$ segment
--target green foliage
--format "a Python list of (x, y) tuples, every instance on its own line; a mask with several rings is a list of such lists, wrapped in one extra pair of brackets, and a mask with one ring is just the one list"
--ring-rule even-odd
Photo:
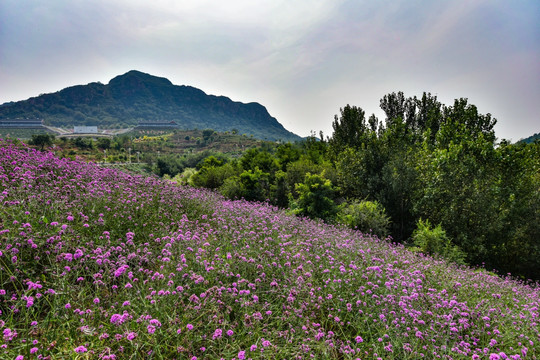
[(270, 185), (270, 198), (271, 202), (275, 205), (283, 208), (287, 207), (289, 203), (290, 193), (290, 189), (287, 183), (286, 173), (280, 170), (275, 175), (275, 182)]
[[(491, 233), (494, 237), (502, 228), (503, 224), (498, 221), (498, 202), (496, 198), (496, 185), (498, 174), (493, 166), (495, 159), (495, 150), (491, 140), (486, 140), (482, 134), (475, 136), (468, 136), (463, 124), (449, 121), (442, 126), (441, 131), (437, 136), (437, 141), (440, 146), (432, 151), (424, 147), (419, 164), (420, 195), (416, 204), (416, 211), (419, 216), (441, 224), (458, 246), (467, 251), (469, 260), (473, 263), (479, 263), (486, 260), (490, 255), (491, 247)], [(458, 133), (461, 140), (454, 135), (454, 140), (446, 140), (446, 135), (453, 132)], [(452, 129), (456, 126), (464, 132)], [(439, 141), (440, 137), (445, 137), (445, 141)], [(442, 143), (448, 143), (447, 147), (442, 147)]]
[(43, 150), (45, 146), (52, 146), (53, 143), (55, 138), (54, 135), (46, 134), (34, 134), (28, 143), (31, 145), (38, 146), (40, 147), (40, 150)]
[(333, 124), (332, 124), (334, 132), (330, 142), (330, 146), (334, 156), (338, 154), (347, 147), (358, 147), (363, 142), (363, 138), (368, 128), (365, 118), (365, 113), (361, 108), (347, 104), (345, 107), (340, 109), (340, 117), (335, 115)]
[(303, 183), (296, 184), (295, 188), (299, 195), (299, 196), (295, 203), (295, 213), (312, 218), (319, 218), (328, 221), (333, 219), (338, 212), (338, 208), (334, 201), (336, 194), (336, 190), (329, 180), (320, 175), (307, 173)]
[(193, 168), (185, 168), (183, 172), (178, 174), (172, 178), (172, 182), (173, 181), (181, 185), (194, 185), (192, 180), (192, 176), (197, 173), (197, 170)]
[(390, 224), (390, 220), (381, 204), (376, 201), (360, 201), (356, 200), (349, 204), (345, 204), (341, 209), (338, 215), (338, 221), (352, 228), (360, 230), (361, 232), (374, 234), (381, 238), (386, 238), (389, 234)]
[(280, 165), (281, 170), (285, 171), (288, 164), (292, 162), (296, 161), (300, 158), (301, 154), (299, 147), (290, 143), (286, 143), (281, 145), (277, 147), (276, 152), (276, 156)]
[(98, 148), (103, 150), (108, 149), (110, 149), (111, 145), (111, 139), (107, 138), (99, 138), (97, 141), (97, 146)]
[(220, 187), (224, 184), (225, 180), (235, 175), (237, 172), (231, 164), (226, 164), (222, 166), (217, 165), (215, 166), (205, 166), (200, 169), (197, 173), (193, 174), (190, 178), (192, 184), (197, 187), (203, 187), (211, 189), (216, 189)]
[(202, 131), (203, 139), (206, 140), (207, 140), (216, 132), (212, 129), (205, 129)]
[(274, 174), (279, 168), (278, 162), (269, 151), (264, 150), (257, 148), (253, 148), (247, 150), (242, 157), (240, 162), (244, 170), (252, 170), (259, 169), (264, 172), (270, 174)]
[(264, 201), (268, 199), (270, 187), (269, 178), (269, 174), (264, 172), (257, 168), (254, 170), (245, 170), (238, 176), (232, 176), (225, 180), (220, 190), (223, 195), (232, 199), (240, 199), (242, 198), (249, 201)]
[(414, 244), (421, 252), (431, 255), (438, 255), (459, 264), (465, 264), (465, 253), (457, 246), (452, 244), (446, 233), (442, 228), (440, 224), (433, 228), (428, 220), (424, 221), (420, 219), (417, 224), (417, 229), (413, 232), (412, 239)]

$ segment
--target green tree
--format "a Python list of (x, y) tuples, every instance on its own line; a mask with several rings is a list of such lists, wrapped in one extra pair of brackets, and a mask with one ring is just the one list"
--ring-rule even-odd
[(296, 208), (295, 213), (312, 218), (319, 218), (328, 221), (333, 219), (338, 212), (338, 208), (334, 201), (336, 194), (336, 190), (329, 180), (320, 175), (307, 173), (304, 182), (296, 185), (296, 189), (299, 194), (299, 196), (295, 203)]
[(105, 150), (110, 148), (111, 146), (111, 139), (107, 138), (99, 138), (97, 141), (97, 147), (102, 150)]
[(54, 135), (44, 134), (34, 134), (29, 142), (30, 145), (39, 146), (41, 151), (42, 150), (43, 150), (45, 146), (52, 146), (52, 145), (54, 141)]
[(417, 215), (434, 223), (441, 224), (455, 244), (466, 252), (469, 262), (477, 264), (488, 259), (491, 248), (488, 234), (500, 231), (502, 225), (498, 220), (498, 207), (496, 199), (496, 189), (492, 186), (497, 180), (497, 173), (494, 165), (496, 158), (495, 150), (491, 137), (485, 138), (483, 134), (470, 133), (463, 122), (455, 121), (446, 121), (436, 137), (437, 147), (432, 152), (428, 145), (424, 145), (419, 163), (420, 195), (416, 207)]
[(356, 200), (351, 203), (343, 206), (338, 215), (339, 222), (352, 228), (360, 230), (361, 232), (373, 234), (381, 238), (384, 238), (388, 236), (390, 232), (390, 221), (383, 206), (376, 201), (360, 201)]

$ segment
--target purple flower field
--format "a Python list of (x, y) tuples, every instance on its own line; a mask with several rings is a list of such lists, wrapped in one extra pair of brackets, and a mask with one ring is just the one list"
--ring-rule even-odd
[(69, 160), (0, 140), (0, 358), (5, 359), (448, 359), (537, 359), (540, 354), (540, 288), (482, 271), (463, 267), (411, 252), (400, 246), (354, 231), (292, 216), (267, 204), (227, 200), (214, 193)]

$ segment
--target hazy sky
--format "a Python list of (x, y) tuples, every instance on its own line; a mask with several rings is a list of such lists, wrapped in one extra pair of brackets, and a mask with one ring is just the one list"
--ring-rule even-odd
[(290, 0), (246, 1), (160, 0), (0, 0), (0, 103), (22, 100), (70, 86), (98, 81), (108, 83), (111, 78), (133, 69), (167, 78), (177, 85), (192, 85), (210, 94), (227, 96), (236, 101), (260, 103), (290, 131), (306, 137), (312, 130), (331, 135), (333, 116), (346, 104), (360, 106), (369, 114), (374, 113), (384, 120), (378, 103), (385, 94), (402, 90), (406, 96), (421, 96), (423, 91), (438, 95), (439, 100), (450, 106), (455, 98), (465, 97), (483, 113), (490, 113), (497, 119), (496, 136), (516, 141), (540, 131), (540, 0), (433, 1), (429, 0), (385, 1)]

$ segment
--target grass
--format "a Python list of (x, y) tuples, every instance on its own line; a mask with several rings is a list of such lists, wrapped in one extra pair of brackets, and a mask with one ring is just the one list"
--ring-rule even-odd
[(539, 354), (539, 292), (537, 284), (528, 284), (438, 260), (361, 233), (289, 215), (266, 204), (227, 200), (212, 192), (180, 186), (155, 178), (136, 175), (62, 158), (0, 140), (0, 357), (8, 359), (327, 359), (416, 359), (420, 358), (467, 359), (536, 359)]

